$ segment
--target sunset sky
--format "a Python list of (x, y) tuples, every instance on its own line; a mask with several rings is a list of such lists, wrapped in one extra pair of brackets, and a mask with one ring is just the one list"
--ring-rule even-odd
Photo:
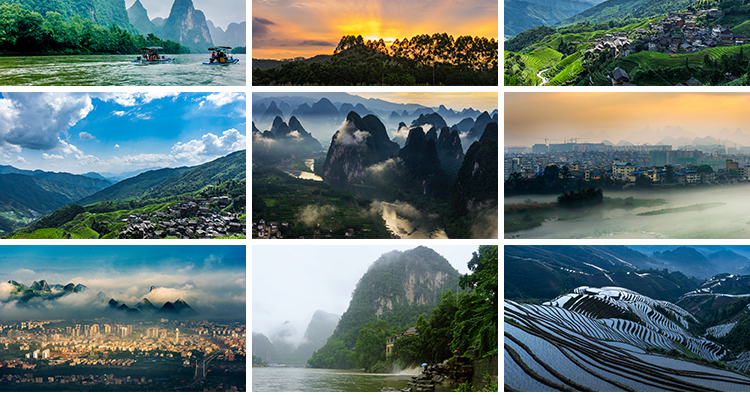
[[(655, 130), (680, 126), (684, 131), (683, 135), (690, 138), (716, 135), (723, 127), (734, 133), (739, 128), (746, 134), (750, 134), (750, 118), (746, 117), (750, 105), (750, 96), (746, 93), (639, 93), (632, 92), (602, 93), (597, 92), (553, 93), (538, 93), (504, 93), (504, 146), (530, 145), (544, 142), (543, 138), (548, 137), (550, 143), (562, 143), (564, 139), (578, 138), (578, 142), (600, 142), (599, 137), (604, 136), (614, 143), (629, 137), (634, 140), (629, 140), (632, 144), (642, 143), (657, 144), (653, 139), (662, 137)], [(642, 132), (648, 127), (653, 133)]]
[(365, 40), (382, 38), (387, 41), (412, 37), (419, 34), (448, 33), (455, 37), (466, 35), (498, 38), (498, 2), (494, 0), (466, 0), (459, 2), (451, 0), (383, 0), (361, 1), (305, 0), (253, 0), (252, 13), (253, 58), (280, 59), (302, 56), (309, 57), (320, 54), (331, 54), (343, 35), (362, 35)]

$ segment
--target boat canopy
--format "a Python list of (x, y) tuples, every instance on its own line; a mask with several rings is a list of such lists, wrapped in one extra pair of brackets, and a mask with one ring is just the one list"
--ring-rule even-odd
[(213, 47), (209, 47), (208, 50), (211, 51), (222, 51), (232, 49), (232, 47), (226, 46), (217, 46)]
[(150, 46), (152, 47), (147, 47), (139, 48), (139, 50), (154, 51), (158, 50), (162, 50), (163, 48), (164, 47), (156, 46)]

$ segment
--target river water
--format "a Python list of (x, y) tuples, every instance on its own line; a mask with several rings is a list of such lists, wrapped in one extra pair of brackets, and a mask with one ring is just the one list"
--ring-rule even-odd
[[(575, 213), (580, 217), (570, 220), (548, 220), (539, 227), (505, 234), (506, 238), (623, 238), (631, 239), (652, 238), (710, 239), (723, 238), (750, 238), (750, 209), (747, 204), (747, 196), (750, 196), (750, 184), (739, 185), (699, 187), (645, 191), (605, 192), (605, 196), (621, 198), (633, 197), (637, 199), (663, 199), (666, 203), (651, 207), (637, 207), (632, 209), (608, 208), (597, 208)], [(687, 207), (701, 204), (716, 204), (705, 209), (641, 216), (636, 214), (657, 210)], [(556, 196), (525, 195), (505, 198), (505, 203), (521, 203), (528, 199), (538, 202), (554, 201)]]
[(139, 64), (130, 62), (138, 55), (89, 55), (0, 57), (0, 85), (7, 86), (22, 85), (47, 86), (246, 86), (246, 54), (233, 55), (235, 59), (241, 60), (236, 64), (210, 66), (201, 64), (209, 60), (210, 54), (166, 55), (175, 58), (175, 63), (159, 64)]
[[(440, 223), (437, 215), (426, 213), (408, 204), (397, 201), (393, 202), (382, 201), (374, 198), (375, 204), (387, 228), (395, 235), (402, 239), (447, 239), (448, 237), (445, 231)], [(276, 167), (277, 168), (296, 178), (313, 180), (322, 182), (324, 180), (319, 176), (309, 172), (303, 171), (284, 165)], [(307, 167), (314, 171), (314, 159), (305, 159), (304, 162)], [(361, 189), (360, 194), (363, 192), (371, 192), (371, 189)], [(366, 197), (373, 198), (371, 195)]]
[(393, 387), (399, 389), (407, 387), (406, 383), (414, 375), (404, 374), (400, 375), (364, 373), (360, 371), (296, 368), (252, 367), (252, 392), (379, 392), (384, 387)]

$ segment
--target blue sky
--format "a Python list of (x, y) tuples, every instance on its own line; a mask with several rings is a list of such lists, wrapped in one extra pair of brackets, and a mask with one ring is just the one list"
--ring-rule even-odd
[[(57, 314), (63, 316), (74, 315), (78, 307), (92, 315), (96, 307), (94, 300), (98, 292), (104, 292), (108, 296), (131, 306), (145, 297), (155, 304), (174, 301), (179, 298), (185, 300), (197, 311), (205, 316), (239, 318), (244, 320), (246, 312), (246, 246), (32, 246), (0, 246), (0, 316), (19, 319), (30, 318), (43, 313), (48, 317)], [(84, 294), (67, 296), (56, 300), (33, 306), (19, 306), (9, 298), (9, 279), (28, 285), (43, 279), (50, 284), (82, 284), (90, 288)], [(159, 287), (151, 291), (152, 286)]]
[(207, 162), (241, 149), (245, 149), (246, 121), (246, 99), (244, 93), (173, 93), (155, 92), (91, 93), (30, 93), (15, 92), (0, 94), (0, 163), (30, 170), (63, 171), (78, 174), (94, 171), (116, 173), (127, 172), (144, 168), (191, 166)]

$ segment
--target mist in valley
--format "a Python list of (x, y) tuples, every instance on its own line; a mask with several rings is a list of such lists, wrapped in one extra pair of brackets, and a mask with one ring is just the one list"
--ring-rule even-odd
[[(750, 185), (732, 185), (644, 191), (605, 191), (605, 198), (635, 198), (634, 208), (607, 208), (607, 202), (602, 207), (568, 210), (562, 208), (549, 213), (549, 217), (538, 227), (504, 234), (506, 238), (587, 238), (667, 239), (729, 239), (750, 237), (750, 209), (747, 205), (747, 196), (750, 196)], [(556, 201), (556, 195), (521, 195), (505, 198), (505, 204), (517, 204), (529, 201), (543, 203)], [(684, 208), (705, 203), (705, 208), (698, 210), (670, 212), (654, 215), (637, 215), (664, 209)], [(665, 201), (656, 205), (642, 206), (637, 202), (641, 199), (647, 200), (660, 199)]]

